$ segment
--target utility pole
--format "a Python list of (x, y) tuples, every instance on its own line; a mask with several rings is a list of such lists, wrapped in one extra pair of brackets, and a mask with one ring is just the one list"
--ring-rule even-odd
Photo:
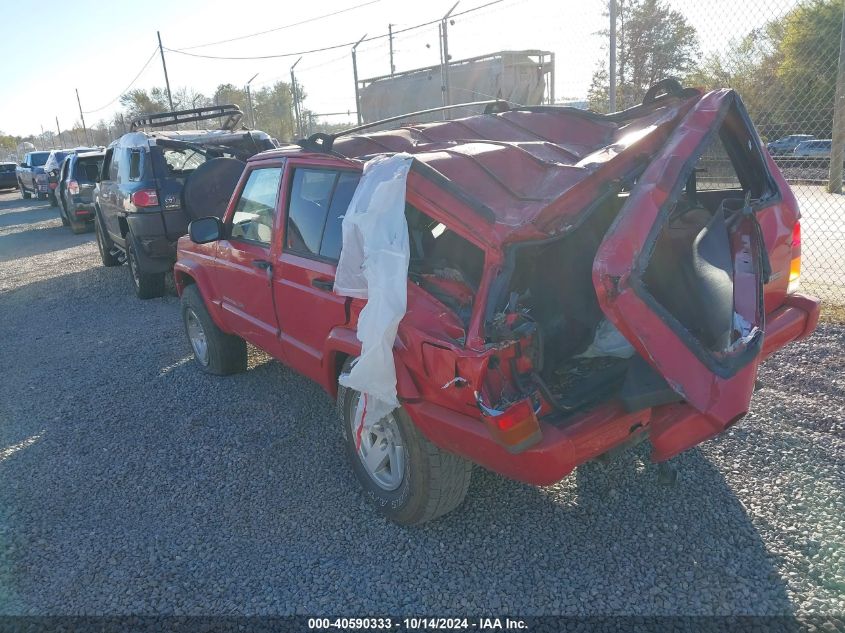
[(609, 15), (610, 19), (609, 38), (609, 112), (615, 112), (617, 109), (616, 102), (617, 98), (616, 93), (616, 46), (617, 42), (616, 21), (616, 0), (609, 0)]
[(296, 66), (302, 59), (302, 56), (290, 67), (291, 83), (291, 88), (293, 101), (295, 120), (295, 136), (303, 137), (301, 129), (301, 118), (299, 104), (299, 93), (296, 81), (294, 70)]
[(163, 52), (163, 48), (159, 31), (157, 31), (157, 36), (161, 59), (163, 67), (164, 74), (170, 110), (173, 111), (174, 109), (168, 75), (166, 66), (165, 57)]
[(246, 88), (250, 113), (252, 130), (256, 128), (255, 119), (253, 104), (251, 97), (250, 83), (256, 78), (259, 73), (255, 73), (246, 84)]
[(362, 125), (362, 116), (360, 102), (358, 79), (357, 64), (356, 49), (366, 36), (365, 34), (353, 45), (352, 50), (353, 73), (355, 85), (355, 96), (357, 116), (357, 121), (358, 125)]
[(77, 98), (80, 115), (83, 128), (85, 136), (85, 142), (90, 145), (90, 142), (88, 133), (84, 118), (84, 115), (82, 110), (81, 103), (78, 91), (78, 89), (75, 89)]
[(61, 133), (58, 117), (56, 115), (56, 122), (58, 135), (60, 143), (62, 149), (64, 149), (64, 145)]
[[(447, 106), (451, 105), (450, 85), (449, 74), (449, 65), (450, 57), (448, 51), (448, 33), (449, 17), (457, 6), (460, 0), (458, 0), (446, 14), (441, 21), (442, 55), (442, 63), (441, 67), (442, 81), (442, 89), (443, 105)], [(450, 111), (448, 109), (444, 111), (444, 119), (448, 119), (450, 115)], [(450, 22), (454, 25), (454, 19)]]
[(390, 69), (390, 73), (391, 77), (395, 72), (394, 57), (393, 38), (393, 34), (392, 29), (393, 24), (388, 24), (389, 34), (389, 49)]
[(843, 162), (845, 158), (845, 10), (844, 10), (841, 34), (835, 97), (831, 154), (830, 158), (828, 192), (833, 193), (838, 193), (842, 192), (843, 176)]

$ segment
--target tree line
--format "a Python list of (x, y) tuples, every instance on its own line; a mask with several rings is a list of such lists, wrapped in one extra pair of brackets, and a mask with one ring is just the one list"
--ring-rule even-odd
[[(683, 15), (661, 0), (617, 0), (617, 70), (615, 78), (617, 93), (617, 110), (639, 104), (651, 85), (666, 77), (678, 77), (684, 84), (709, 89), (729, 87), (738, 91), (761, 135), (769, 140), (788, 134), (801, 133), (830, 139), (843, 12), (841, 0), (809, 0), (801, 3), (790, 11), (755, 28), (742, 37), (730, 41), (724, 51), (702, 56), (698, 32)], [(607, 60), (602, 59), (594, 73), (588, 95), (588, 107), (599, 112), (608, 111), (610, 82)]]

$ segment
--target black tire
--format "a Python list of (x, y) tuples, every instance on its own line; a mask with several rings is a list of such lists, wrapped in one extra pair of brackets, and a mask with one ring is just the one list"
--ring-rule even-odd
[(126, 248), (127, 262), (130, 275), (130, 279), (135, 290), (136, 295), (141, 299), (148, 299), (160, 297), (165, 293), (165, 273), (146, 273), (142, 271), (138, 261), (131, 233), (126, 234)]
[(73, 234), (80, 234), (87, 233), (89, 229), (87, 223), (83, 222), (69, 222), (70, 228)]
[(58, 206), (58, 201), (55, 193), (50, 192), (48, 195), (49, 200), (50, 204), (51, 207), (55, 207)]
[[(386, 490), (369, 475), (356, 446), (356, 439), (352, 430), (359, 393), (339, 385), (337, 403), (341, 428), (347, 452), (353, 471), (367, 498), (387, 519), (402, 525), (417, 525), (434, 519), (451, 511), (460, 505), (465, 497), (471, 481), (472, 464), (464, 459), (440, 449), (426, 439), (401, 407), (391, 414), (398, 427), (404, 451), (404, 474), (401, 484), (394, 490)], [(344, 366), (342, 372), (348, 372), (351, 366), (351, 358)]]
[[(197, 364), (201, 370), (207, 373), (217, 375), (227, 375), (245, 371), (247, 367), (247, 352), (245, 340), (237, 336), (225, 333), (216, 326), (208, 312), (203, 299), (196, 285), (191, 284), (184, 289), (181, 300), (181, 310), (184, 327)], [(191, 328), (198, 324), (204, 335), (207, 348), (203, 358), (192, 339)]]
[(62, 225), (66, 227), (70, 225), (70, 221), (68, 220), (66, 207), (63, 202), (59, 207), (59, 212), (60, 218), (62, 222)]
[(105, 237), (105, 233), (98, 215), (97, 215), (94, 222), (95, 226), (95, 231), (98, 248), (103, 266), (108, 267), (117, 266), (121, 264), (120, 260), (115, 256), (111, 254), (111, 242)]
[(27, 191), (24, 185), (19, 181), (19, 187), (22, 198), (26, 200), (31, 198), (31, 194)]

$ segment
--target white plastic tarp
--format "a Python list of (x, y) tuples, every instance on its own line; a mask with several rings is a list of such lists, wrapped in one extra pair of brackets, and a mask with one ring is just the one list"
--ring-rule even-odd
[(405, 217), (406, 180), (413, 158), (409, 154), (402, 153), (390, 156), (380, 156), (366, 162), (361, 178), (342, 222), (342, 248), (335, 277), (334, 292), (345, 296), (368, 299), (358, 318), (357, 336), (362, 345), (361, 354), (349, 373), (341, 376), (339, 382), (342, 386), (362, 392), (356, 415), (357, 441), (361, 441), (361, 430), (369, 427), (399, 406), (396, 390), (396, 376), (393, 351), (399, 323), (405, 314), (407, 305), (407, 278), (410, 255), (407, 223)]

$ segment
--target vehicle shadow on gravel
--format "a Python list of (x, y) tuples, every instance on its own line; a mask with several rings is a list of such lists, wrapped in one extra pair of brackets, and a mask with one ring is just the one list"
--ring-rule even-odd
[(69, 228), (58, 225), (28, 230), (0, 236), (0, 262), (6, 262), (16, 259), (60, 251), (93, 240), (93, 233), (74, 235)]
[(372, 614), (682, 614), (791, 613), (790, 601), (767, 549), (723, 476), (697, 449), (678, 458), (682, 479), (676, 488), (659, 488), (642, 446), (606, 468), (591, 463), (557, 485), (541, 489), (515, 483), (477, 467), (466, 502), (451, 514), (421, 527), (405, 528), (387, 522), (366, 503), (346, 461), (335, 406), (316, 384), (251, 349), (249, 371), (225, 378), (200, 373), (189, 355), (175, 296), (141, 302), (131, 295), (126, 270), (99, 268), (91, 254), (93, 268), (24, 285), (0, 297), (0, 451), (0, 569), (2, 613), (33, 613)]
[(0, 200), (0, 228), (19, 225), (32, 224), (58, 218), (58, 208), (49, 206), (46, 202), (34, 202), (30, 200), (4, 201)]

